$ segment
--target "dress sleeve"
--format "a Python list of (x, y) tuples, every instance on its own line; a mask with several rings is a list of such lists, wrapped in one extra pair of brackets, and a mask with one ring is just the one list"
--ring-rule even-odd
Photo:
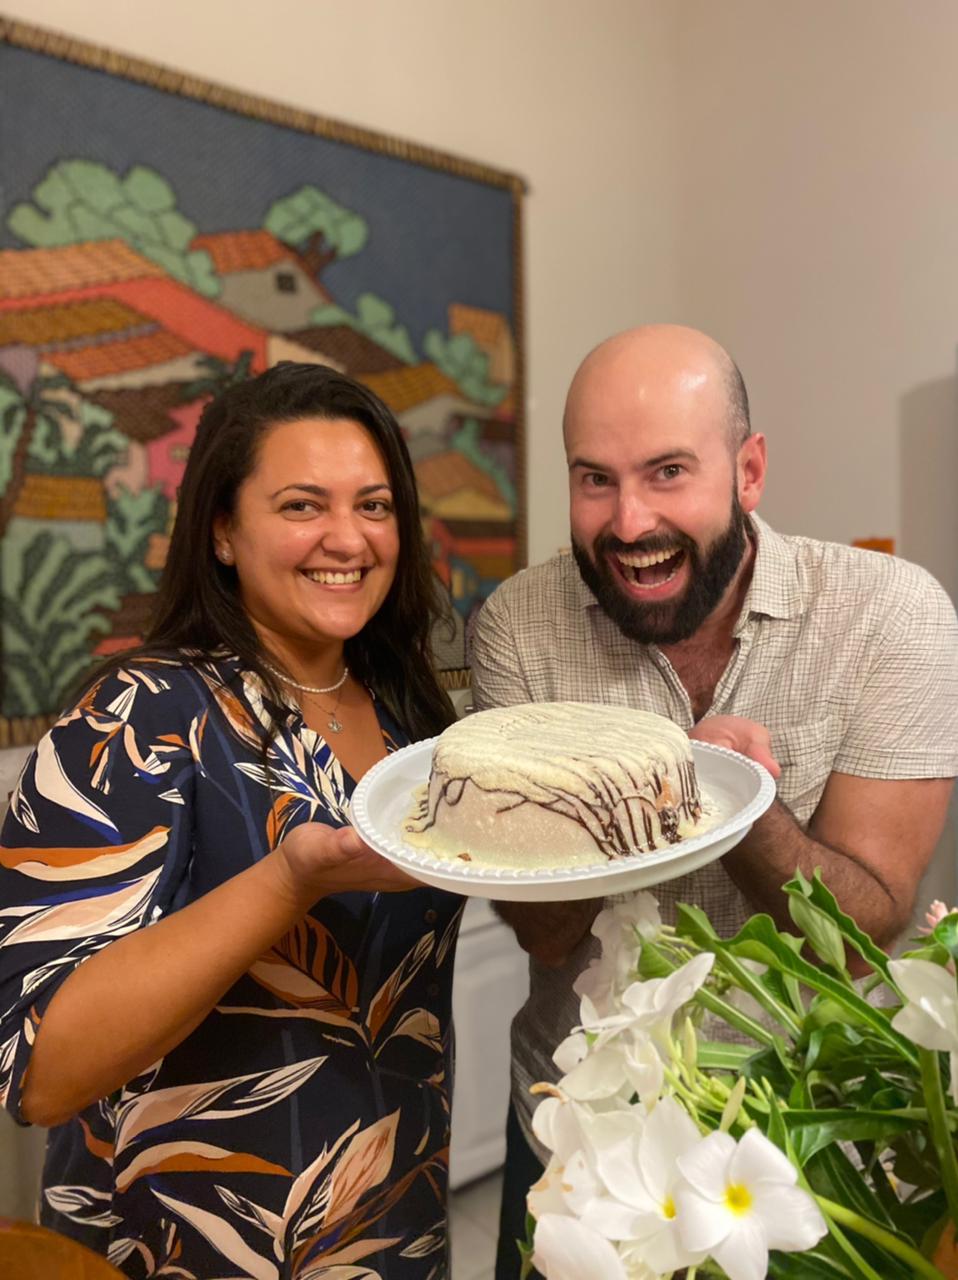
[(472, 637), (471, 656), (471, 679), (475, 705), (478, 710), (533, 701), (523, 669), (518, 647), (518, 638), (512, 622), (505, 593), (500, 589), (488, 598), (477, 617)]
[(114, 940), (149, 923), (167, 907), (189, 863), (193, 761), (181, 707), (169, 683), (145, 669), (111, 674), (59, 720), (36, 748), (13, 795), (0, 838), (0, 1100), (21, 1124), (20, 1095), (38, 1025), (54, 993), (76, 966)]
[(958, 772), (958, 625), (950, 598), (931, 576), (921, 571), (917, 585), (886, 620), (855, 713), (833, 766), (836, 771), (878, 779), (912, 779), (955, 776)]

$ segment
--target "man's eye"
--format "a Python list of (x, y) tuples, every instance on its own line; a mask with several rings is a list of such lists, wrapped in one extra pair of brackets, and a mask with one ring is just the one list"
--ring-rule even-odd
[(584, 482), (587, 487), (594, 487), (598, 488), (607, 487), (610, 482), (610, 478), (605, 473), (589, 472), (584, 475)]
[(660, 475), (665, 479), (669, 480), (674, 479), (683, 473), (684, 469), (680, 464), (667, 464), (660, 469)]

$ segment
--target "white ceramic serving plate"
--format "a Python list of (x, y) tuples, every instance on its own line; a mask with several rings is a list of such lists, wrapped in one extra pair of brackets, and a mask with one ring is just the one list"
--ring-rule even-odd
[(606, 896), (648, 887), (692, 872), (714, 861), (741, 840), (774, 799), (776, 787), (773, 778), (763, 767), (731, 750), (695, 741), (692, 745), (699, 786), (715, 815), (706, 831), (665, 850), (572, 869), (521, 871), (480, 866), (444, 859), (404, 842), (401, 825), (413, 806), (413, 790), (428, 781), (434, 738), (400, 749), (372, 767), (357, 786), (350, 804), (353, 822), (360, 835), (371, 847), (424, 883), (464, 895), (511, 901), (553, 901)]

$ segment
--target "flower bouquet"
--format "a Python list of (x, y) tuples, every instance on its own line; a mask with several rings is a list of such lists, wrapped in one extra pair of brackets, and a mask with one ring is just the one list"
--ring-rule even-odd
[[(537, 1138), (552, 1154), (543, 1176), (528, 1195), (529, 1238), (523, 1248), (523, 1276), (535, 1268), (549, 1280), (657, 1280), (675, 1275), (751, 1280), (769, 1277), (847, 1280), (909, 1280), (958, 1276), (953, 1232), (958, 1218), (958, 915), (936, 905), (927, 934), (900, 960), (891, 959), (843, 912), (816, 873), (811, 882), (800, 874), (784, 886), (797, 935), (779, 931), (768, 915), (756, 915), (731, 939), (720, 938), (701, 909), (680, 905), (674, 928), (662, 925), (654, 898), (646, 893), (602, 912), (593, 926), (603, 952), (577, 980), (582, 1023), (554, 1052), (562, 1076), (556, 1085), (542, 1085), (533, 1124)], [(852, 980), (848, 956), (866, 978)]]

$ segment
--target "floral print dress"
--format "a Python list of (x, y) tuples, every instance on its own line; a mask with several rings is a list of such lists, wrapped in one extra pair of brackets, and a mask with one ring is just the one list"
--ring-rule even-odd
[[(451, 1076), (451, 980), (461, 898), (427, 888), (400, 894), (349, 893), (325, 898), (251, 967), (184, 1042), (119, 1091), (51, 1131), (41, 1198), (41, 1222), (103, 1253), (127, 1276), (200, 1280), (441, 1280), (448, 1273), (445, 1213)], [(0, 848), (0, 1098), (18, 1121), (20, 1092), (37, 1028), (54, 993), (76, 965), (105, 946), (202, 896), (271, 851), (293, 825), (310, 820), (343, 826), (353, 785), (324, 740), (290, 707), (277, 708), (283, 729), (263, 753), (268, 713), (260, 681), (229, 657), (212, 661), (179, 656), (139, 660), (103, 679), (43, 738), (14, 793)], [(388, 750), (406, 740), (376, 703)]]

